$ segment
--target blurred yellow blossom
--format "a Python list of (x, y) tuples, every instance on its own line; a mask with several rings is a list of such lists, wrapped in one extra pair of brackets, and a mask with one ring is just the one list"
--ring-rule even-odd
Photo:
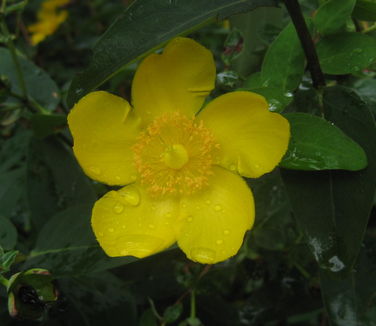
[(241, 246), (245, 232), (253, 225), (255, 212), (252, 192), (240, 176), (256, 178), (271, 171), (279, 162), (287, 149), (290, 135), (288, 121), (280, 115), (269, 111), (267, 103), (263, 97), (254, 93), (243, 91), (232, 92), (218, 97), (201, 109), (206, 97), (214, 87), (216, 74), (213, 56), (207, 49), (191, 39), (179, 37), (169, 43), (162, 54), (150, 54), (140, 65), (134, 77), (132, 89), (133, 107), (124, 99), (103, 91), (92, 92), (81, 99), (74, 107), (67, 118), (74, 140), (74, 153), (85, 172), (91, 178), (108, 184), (126, 186), (118, 190), (112, 190), (95, 203), (92, 214), (92, 226), (99, 243), (108, 255), (144, 257), (158, 252), (177, 242), (189, 259), (202, 263), (214, 263), (222, 261), (236, 254)]
[(53, 34), (57, 29), (61, 23), (62, 23), (66, 20), (68, 16), (68, 12), (65, 10), (60, 10), (59, 8), (69, 3), (70, 0), (47, 0), (43, 2), (41, 7), (37, 14), (38, 19), (36, 23), (28, 26), (28, 30), (31, 34), (31, 44), (36, 45), (42, 41), (48, 36)]

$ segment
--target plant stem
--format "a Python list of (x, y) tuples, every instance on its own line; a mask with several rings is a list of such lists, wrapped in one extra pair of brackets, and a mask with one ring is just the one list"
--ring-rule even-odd
[(9, 282), (8, 279), (7, 279), (3, 276), (0, 274), (0, 284), (5, 285), (3, 286), (8, 287)]
[(196, 319), (196, 296), (195, 289), (192, 289), (191, 294), (190, 306), (191, 304), (190, 318), (194, 319), (195, 317)]
[(325, 79), (322, 71), (320, 65), (316, 50), (312, 39), (304, 18), (299, 4), (297, 0), (284, 0), (285, 5), (294, 25), (296, 30), (307, 59), (307, 67), (311, 74), (312, 79), (314, 88), (318, 89), (325, 86)]
[(376, 23), (370, 26), (371, 27), (366, 28), (361, 32), (363, 33), (368, 33), (376, 30)]

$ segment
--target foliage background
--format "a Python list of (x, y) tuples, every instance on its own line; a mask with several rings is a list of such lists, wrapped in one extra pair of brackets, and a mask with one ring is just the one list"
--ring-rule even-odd
[[(0, 325), (142, 325), (376, 325), (376, 230), (374, 200), (376, 176), (376, 138), (374, 118), (376, 111), (375, 61), (376, 57), (376, 3), (372, 0), (331, 0), (327, 1), (301, 0), (300, 4), (317, 50), (327, 86), (314, 87), (304, 54), (290, 17), (282, 1), (221, 1), (137, 0), (129, 7), (131, 1), (72, 1), (67, 7), (69, 19), (51, 36), (37, 46), (31, 46), (27, 26), (34, 22), (42, 0), (13, 1), (7, 3), (16, 6), (14, 11), (1, 14), (2, 26), (7, 25), (12, 37), (2, 28), (0, 54), (0, 246), (0, 272), (7, 278), (17, 272), (33, 268), (45, 268), (51, 272), (59, 299), (53, 304), (45, 304), (34, 296), (14, 295), (23, 304), (17, 320), (8, 315), (6, 287), (0, 288)], [(257, 213), (255, 227), (247, 234), (243, 247), (237, 256), (215, 266), (204, 266), (191, 262), (175, 247), (147, 259), (107, 258), (96, 242), (89, 225), (92, 203), (108, 190), (107, 186), (90, 181), (83, 173), (72, 155), (70, 134), (66, 127), (66, 115), (75, 101), (83, 94), (98, 87), (130, 99), (130, 87), (137, 60), (151, 50), (159, 47), (170, 38), (181, 33), (188, 35), (213, 51), (217, 66), (217, 87), (212, 97), (240, 88), (258, 92), (269, 100), (271, 110), (285, 113), (293, 127), (292, 144), (280, 168), (256, 180), (247, 180), (254, 193)], [(359, 154), (343, 135), (337, 136), (333, 124), (361, 146), (367, 154), (368, 167), (362, 170)], [(15, 44), (28, 95), (23, 94), (10, 49)], [(34, 320), (25, 319), (27, 310), (35, 313)], [(295, 112), (310, 114), (306, 121)], [(316, 115), (330, 122), (324, 125)], [(170, 33), (166, 36), (160, 32), (164, 29)], [(119, 37), (126, 43), (119, 46)]]

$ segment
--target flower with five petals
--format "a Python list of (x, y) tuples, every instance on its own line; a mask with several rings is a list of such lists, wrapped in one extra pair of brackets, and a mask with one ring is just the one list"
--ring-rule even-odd
[(132, 87), (132, 107), (126, 100), (102, 91), (89, 93), (76, 104), (68, 116), (68, 123), (73, 136), (75, 156), (87, 175), (93, 179), (111, 185), (125, 186), (117, 190), (111, 190), (95, 203), (92, 213), (92, 227), (101, 246), (109, 256), (128, 256), (144, 257), (161, 251), (177, 242), (189, 259), (202, 263), (214, 263), (222, 261), (236, 254), (242, 244), (245, 232), (253, 225), (255, 212), (252, 193), (241, 176), (256, 178), (271, 171), (279, 162), (287, 149), (290, 134), (288, 121), (280, 115), (269, 111), (267, 103), (263, 97), (252, 92), (236, 91), (218, 97), (201, 109), (206, 97), (214, 87), (216, 74), (214, 61), (211, 52), (191, 39), (178, 37), (168, 43), (162, 54), (151, 54), (143, 60), (136, 72)]

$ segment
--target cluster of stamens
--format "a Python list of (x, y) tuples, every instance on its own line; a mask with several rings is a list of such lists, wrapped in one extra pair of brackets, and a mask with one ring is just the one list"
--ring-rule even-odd
[(139, 137), (137, 142), (133, 147), (135, 165), (140, 175), (141, 181), (152, 196), (171, 194), (184, 194), (189, 195), (207, 186), (209, 178), (212, 173), (212, 168), (219, 146), (216, 142), (211, 132), (204, 126), (203, 121), (197, 121), (177, 112), (162, 115), (154, 120)]

